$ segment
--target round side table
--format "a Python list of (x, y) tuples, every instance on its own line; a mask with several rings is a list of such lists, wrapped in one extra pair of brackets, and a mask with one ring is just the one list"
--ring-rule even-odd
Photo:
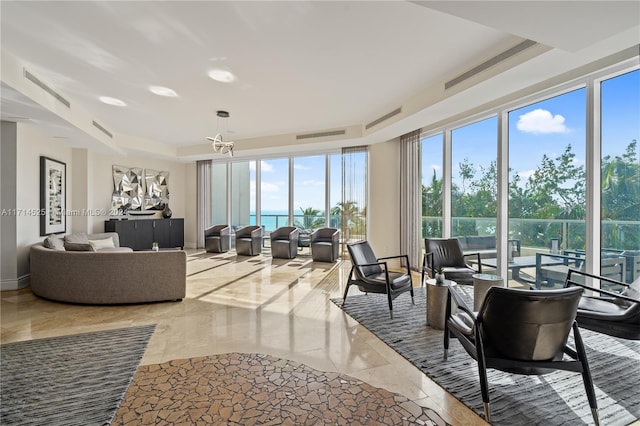
[(472, 276), (474, 283), (474, 311), (478, 311), (483, 302), (490, 287), (497, 286), (503, 286), (503, 278), (499, 276), (491, 274), (475, 274)]
[(426, 305), (427, 323), (431, 328), (442, 330), (444, 329), (448, 291), (448, 287), (457, 285), (456, 281), (446, 280), (442, 283), (437, 284), (435, 279), (427, 279), (426, 282), (427, 303)]

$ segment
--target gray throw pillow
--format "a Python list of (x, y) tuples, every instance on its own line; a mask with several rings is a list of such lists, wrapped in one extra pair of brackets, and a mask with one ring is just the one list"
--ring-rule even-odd
[(66, 242), (65, 240), (64, 247), (66, 251), (87, 251), (94, 252), (95, 250), (93, 246), (89, 243), (82, 243)]
[(88, 235), (85, 233), (73, 233), (75, 234), (70, 234), (65, 236), (64, 239), (65, 243), (80, 243), (89, 244)]
[(61, 251), (65, 251), (64, 245), (64, 241), (60, 238), (54, 235), (50, 235), (46, 237), (43, 243), (44, 246), (50, 249)]

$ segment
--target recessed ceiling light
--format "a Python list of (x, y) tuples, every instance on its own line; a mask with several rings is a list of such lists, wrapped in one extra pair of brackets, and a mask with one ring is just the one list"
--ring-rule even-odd
[(151, 92), (157, 95), (167, 97), (176, 97), (178, 96), (176, 92), (172, 89), (166, 87), (160, 86), (150, 86), (149, 89)]
[(208, 72), (209, 77), (217, 81), (221, 82), (228, 83), (232, 82), (236, 80), (236, 78), (234, 74), (227, 70), (219, 69), (214, 69)]
[(105, 96), (102, 96), (98, 99), (102, 102), (109, 105), (122, 107), (127, 106), (125, 102), (119, 99)]

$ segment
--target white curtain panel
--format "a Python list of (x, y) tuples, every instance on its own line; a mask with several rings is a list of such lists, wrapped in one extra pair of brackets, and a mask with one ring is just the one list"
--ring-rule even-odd
[(197, 161), (197, 248), (204, 248), (204, 229), (212, 225), (212, 160), (203, 160), (201, 161)]
[(342, 199), (340, 207), (341, 217), (342, 254), (345, 259), (347, 255), (346, 244), (348, 243), (367, 239), (367, 219), (366, 215), (368, 204), (368, 146), (358, 146), (356, 147), (348, 147), (342, 149)]
[(416, 130), (401, 136), (400, 141), (400, 242), (401, 254), (408, 254), (411, 269), (418, 270), (421, 264), (421, 234), (421, 201), (420, 154), (420, 130)]

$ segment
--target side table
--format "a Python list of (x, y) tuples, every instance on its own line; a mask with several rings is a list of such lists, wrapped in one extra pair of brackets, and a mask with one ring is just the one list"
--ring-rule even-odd
[(497, 286), (503, 286), (503, 278), (499, 276), (491, 274), (475, 274), (472, 276), (474, 283), (474, 311), (478, 311), (482, 304), (490, 287)]
[(427, 279), (426, 281), (427, 305), (426, 303), (427, 324), (432, 328), (440, 330), (444, 329), (446, 310), (446, 306), (448, 298), (448, 287), (457, 285), (456, 281), (447, 280), (445, 279), (443, 283), (437, 284), (435, 279)]

